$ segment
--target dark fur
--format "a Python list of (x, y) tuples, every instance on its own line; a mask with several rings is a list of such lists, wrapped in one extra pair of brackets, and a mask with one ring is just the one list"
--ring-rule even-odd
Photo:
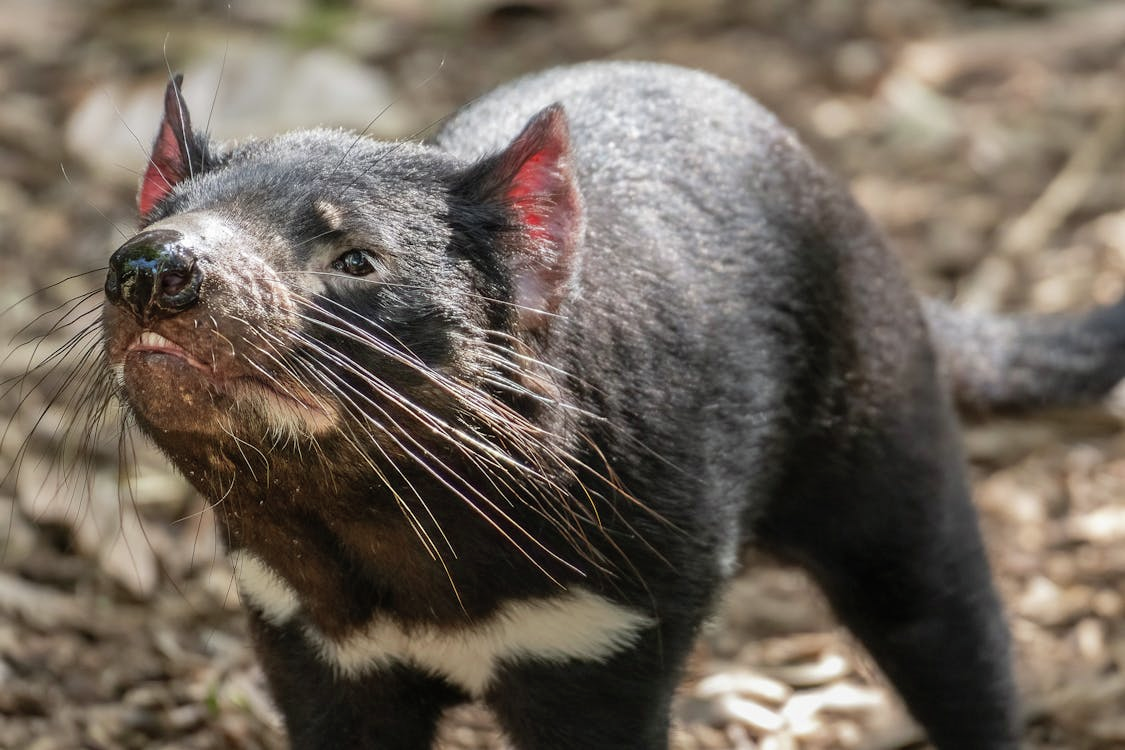
[[(110, 361), (125, 361), (125, 397), (143, 428), (212, 502), (233, 548), (251, 550), (281, 574), (302, 598), (300, 618), (279, 627), (250, 611), (255, 643), (296, 748), (417, 748), (428, 744), (441, 709), (467, 698), (455, 687), (405, 665), (352, 680), (336, 677), (302, 637), (300, 622), (342, 635), (382, 612), (404, 624), (452, 628), (487, 616), (506, 600), (549, 596), (576, 583), (658, 619), (638, 644), (603, 664), (508, 662), (484, 695), (519, 748), (657, 748), (667, 746), (668, 704), (695, 636), (745, 543), (755, 543), (808, 568), (842, 619), (870, 650), (938, 747), (961, 750), (1014, 748), (1017, 709), (1008, 664), (1008, 640), (968, 495), (950, 400), (921, 308), (867, 217), (770, 114), (727, 84), (697, 72), (646, 64), (596, 64), (546, 72), (499, 89), (452, 118), (433, 145), (381, 144), (330, 131), (298, 133), (221, 150), (193, 135), (180, 160), (208, 166), (167, 189), (144, 223), (183, 228), (185, 244), (205, 258), (198, 306), (148, 322), (122, 304), (106, 307)], [(126, 351), (142, 328), (159, 331), (214, 367), (223, 382), (270, 377), (283, 392), (335, 406), (339, 427), (306, 442), (268, 437), (268, 422), (251, 408), (225, 434), (214, 428), (233, 400), (177, 363)], [(953, 340), (965, 329), (953, 313), (933, 308), (946, 370), (965, 383)], [(365, 248), (380, 268), (376, 278), (353, 279), (329, 271), (352, 248)], [(515, 469), (426, 426), (422, 411), (522, 464)], [(406, 498), (424, 530), (457, 554), (438, 564), (426, 550), (391, 489)], [(1085, 372), (1023, 401), (1063, 401), (1087, 394)], [(429, 372), (467, 386), (501, 412), (470, 408)], [(182, 223), (202, 214), (238, 231), (226, 239)], [(1009, 405), (1002, 367), (979, 401)], [(999, 343), (1005, 354), (1026, 349), (1028, 323)], [(1037, 339), (1040, 348), (1066, 348), (1074, 330)], [(525, 176), (528, 155), (543, 154), (550, 171)], [(356, 338), (355, 330), (377, 338), (407, 363)], [(400, 403), (371, 383), (376, 378), (408, 401)], [(263, 263), (227, 258), (228, 246)]]

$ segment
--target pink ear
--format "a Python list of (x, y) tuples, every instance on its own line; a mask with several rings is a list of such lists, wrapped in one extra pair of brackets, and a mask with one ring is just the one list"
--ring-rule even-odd
[(576, 259), (584, 228), (584, 209), (571, 161), (569, 132), (565, 113), (561, 105), (555, 104), (539, 112), (499, 157), (498, 170), (502, 175), (506, 173), (504, 197), (509, 204), (525, 237), (512, 260), (515, 301), (520, 307), (520, 319), (526, 329), (537, 329), (543, 327), (549, 315), (556, 312), (566, 293), (576, 268)]
[(138, 194), (138, 207), (141, 215), (145, 216), (172, 190), (174, 186), (191, 175), (193, 169), (192, 165), (193, 137), (188, 110), (180, 92), (183, 75), (176, 75), (168, 84), (165, 95), (164, 114)]

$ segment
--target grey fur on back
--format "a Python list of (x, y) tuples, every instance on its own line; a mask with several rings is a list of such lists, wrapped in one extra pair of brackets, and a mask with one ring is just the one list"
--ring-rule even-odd
[[(598, 62), (536, 73), (509, 83), (460, 111), (436, 138), (437, 145), (468, 161), (501, 150), (537, 110), (561, 101), (572, 123), (573, 143), (581, 182), (596, 194), (606, 191), (620, 198), (604, 205), (591, 201), (592, 225), (611, 227), (631, 223), (652, 228), (651, 240), (668, 242), (672, 237), (703, 250), (706, 238), (691, 238), (699, 225), (677, 220), (682, 211), (702, 210), (720, 220), (746, 221), (744, 207), (730, 205), (746, 190), (782, 192), (794, 205), (794, 215), (818, 216), (840, 203), (834, 184), (808, 156), (792, 132), (771, 113), (728, 82), (701, 72), (651, 62)], [(937, 300), (925, 300), (921, 309), (954, 401), (970, 412), (1012, 412), (1096, 402), (1125, 377), (1125, 301), (1084, 315), (1041, 316), (965, 313)], [(744, 173), (729, 167), (731, 160), (780, 166), (778, 173), (754, 173), (754, 185), (731, 184), (732, 177)], [(881, 243), (876, 231), (857, 215), (855, 244)], [(686, 180), (694, 183), (689, 190), (668, 190)], [(753, 229), (768, 231), (769, 219)], [(602, 210), (614, 214), (597, 221)]]

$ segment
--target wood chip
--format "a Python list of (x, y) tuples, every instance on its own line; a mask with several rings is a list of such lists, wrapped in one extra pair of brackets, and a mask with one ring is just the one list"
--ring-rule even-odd
[(733, 720), (765, 732), (777, 732), (786, 726), (786, 720), (777, 712), (757, 702), (741, 698), (731, 694), (727, 694), (720, 697), (717, 704), (720, 715), (729, 720)]
[(794, 687), (809, 687), (822, 685), (845, 676), (852, 671), (850, 662), (839, 654), (834, 652), (825, 652), (816, 662), (779, 666), (770, 666), (764, 670), (772, 677)]
[(693, 692), (696, 697), (705, 699), (730, 694), (762, 700), (775, 704), (783, 703), (793, 692), (791, 687), (782, 682), (764, 675), (748, 671), (739, 671), (735, 672), (725, 672), (714, 674), (700, 681)]

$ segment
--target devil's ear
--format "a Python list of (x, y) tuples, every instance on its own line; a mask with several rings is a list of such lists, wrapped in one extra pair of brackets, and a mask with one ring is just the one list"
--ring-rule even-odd
[(465, 175), (466, 187), (478, 200), (501, 204), (514, 226), (515, 235), (507, 262), (511, 274), (513, 301), (518, 307), (520, 322), (525, 329), (540, 330), (557, 310), (572, 284), (577, 268), (584, 227), (584, 207), (574, 171), (567, 119), (562, 105), (554, 104), (536, 114), (516, 138), (502, 152), (479, 163)]
[(168, 83), (165, 94), (163, 118), (138, 193), (138, 209), (142, 217), (146, 217), (165, 196), (180, 182), (203, 171), (207, 165), (207, 145), (206, 138), (192, 130), (188, 109), (181, 93), (182, 75), (177, 74)]

